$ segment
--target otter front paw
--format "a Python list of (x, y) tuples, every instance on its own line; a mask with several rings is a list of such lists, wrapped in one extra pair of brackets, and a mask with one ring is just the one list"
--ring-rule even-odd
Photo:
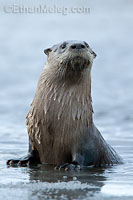
[(15, 167), (16, 166), (17, 166), (20, 160), (21, 159), (9, 159), (11, 160), (7, 160), (6, 164), (9, 166)]
[(27, 161), (23, 161), (11, 159), (12, 160), (8, 160), (7, 163), (7, 165), (11, 167), (25, 166), (28, 166), (28, 161), (26, 162)]
[(12, 167), (23, 166), (21, 167), (31, 166), (29, 165), (39, 163), (39, 160), (33, 156), (31, 155), (29, 155), (22, 158), (18, 159), (11, 159), (7, 161), (7, 165)]
[(11, 159), (7, 161), (7, 165), (13, 167), (24, 166), (22, 167), (27, 166), (28, 166), (30, 162), (30, 159)]
[(73, 170), (77, 171), (81, 170), (81, 166), (77, 164), (73, 163), (64, 163), (66, 164), (58, 165), (53, 169), (58, 170), (64, 169), (66, 171), (73, 171)]

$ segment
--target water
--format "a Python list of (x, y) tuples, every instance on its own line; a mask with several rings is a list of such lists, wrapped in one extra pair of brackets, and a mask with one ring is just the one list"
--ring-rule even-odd
[[(132, 104), (133, 100), (133, 58), (132, 60), (133, 44), (132, 36), (133, 34), (133, 28), (132, 24), (133, 18), (133, 4), (131, 0), (106, 1), (98, 1), (94, 0), (87, 3), (78, 1), (63, 3), (62, 1), (50, 1), (49, 5), (62, 5), (67, 6), (78, 5), (83, 5), (90, 8), (90, 14), (70, 14), (66, 15), (58, 14), (8, 14), (3, 12), (3, 5), (15, 3), (19, 3), (16, 1), (8, 1), (4, 4), (1, 0), (0, 19), (0, 38), (1, 42), (0, 55), (0, 199), (5, 199), (7, 200), (23, 198), (23, 200), (36, 199), (34, 200), (47, 199), (108, 199), (133, 199), (133, 108)], [(86, 40), (98, 55), (94, 63), (92, 71), (92, 92), (95, 123), (104, 137), (116, 150), (124, 160), (124, 164), (111, 167), (104, 169), (94, 169), (90, 168), (77, 172), (54, 171), (52, 166), (47, 165), (45, 166), (41, 165), (33, 168), (7, 168), (5, 163), (7, 159), (23, 156), (27, 153), (28, 143), (28, 138), (25, 123), (25, 118), (34, 95), (37, 82), (46, 58), (43, 53), (43, 49), (55, 43), (70, 39)], [(29, 1), (28, 5), (49, 4), (48, 1), (38, 1), (38, 4), (34, 1)], [(21, 0), (21, 5), (25, 2)]]

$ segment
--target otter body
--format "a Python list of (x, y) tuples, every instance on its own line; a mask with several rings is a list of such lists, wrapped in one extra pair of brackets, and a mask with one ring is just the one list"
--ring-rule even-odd
[(52, 48), (49, 48), (44, 51), (47, 55), (47, 61), (39, 80), (35, 96), (29, 112), (27, 116), (27, 127), (29, 136), (30, 144), (28, 156), (23, 159), (13, 160), (9, 160), (8, 163), (22, 163), (38, 161), (42, 163), (46, 163), (60, 165), (67, 163), (76, 165), (87, 166), (91, 165), (98, 166), (103, 166), (111, 164), (116, 164), (121, 162), (121, 159), (112, 147), (106, 143), (100, 133), (96, 128), (93, 122), (93, 112), (91, 98), (91, 69), (93, 61), (96, 55), (86, 42), (74, 41), (68, 41), (53, 46)]

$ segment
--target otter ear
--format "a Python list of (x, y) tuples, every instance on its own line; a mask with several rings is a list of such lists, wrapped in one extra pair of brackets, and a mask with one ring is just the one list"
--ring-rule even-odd
[(96, 58), (97, 55), (96, 54), (89, 46), (89, 50), (90, 52), (93, 56), (93, 58)]
[(93, 52), (92, 50), (92, 54), (95, 59), (97, 55), (94, 51)]
[(50, 48), (48, 48), (44, 50), (44, 52), (46, 55), (50, 55), (48, 54), (53, 50)]

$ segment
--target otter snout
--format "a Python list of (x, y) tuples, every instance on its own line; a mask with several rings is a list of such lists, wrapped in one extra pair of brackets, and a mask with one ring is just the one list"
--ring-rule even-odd
[(79, 49), (77, 50), (85, 49), (86, 46), (84, 44), (80, 43), (73, 43), (70, 47), (70, 49)]

